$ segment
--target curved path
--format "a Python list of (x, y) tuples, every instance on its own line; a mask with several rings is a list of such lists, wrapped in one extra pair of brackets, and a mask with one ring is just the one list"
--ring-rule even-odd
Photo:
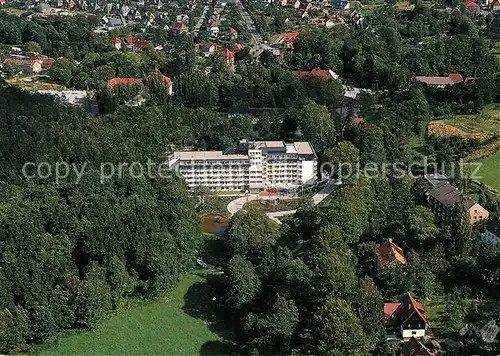
[[(259, 194), (251, 194), (246, 196), (236, 199), (232, 201), (227, 205), (227, 209), (231, 215), (236, 213), (243, 208), (244, 204), (250, 201), (259, 200)], [(312, 197), (313, 206), (317, 205), (337, 189), (341, 185), (338, 183), (328, 182), (323, 189), (322, 189)], [(281, 224), (281, 222), (278, 218), (285, 216), (291, 215), (295, 214), (296, 210), (287, 210), (289, 211), (274, 212), (266, 214), (270, 219), (274, 221), (278, 224)]]

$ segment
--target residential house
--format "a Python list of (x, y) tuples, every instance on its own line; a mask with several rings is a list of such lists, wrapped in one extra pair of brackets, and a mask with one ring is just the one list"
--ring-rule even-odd
[(294, 1), (289, 1), (289, 3), (293, 8), (298, 9), (300, 8), (301, 4), (302, 3), (298, 0), (292, 0)]
[(300, 34), (300, 32), (293, 32), (289, 33), (284, 33), (280, 36), (279, 43), (281, 43), (282, 44), (284, 48), (291, 49), (293, 49), (295, 40)]
[(419, 338), (425, 336), (428, 325), (427, 319), (424, 313), (424, 309), (421, 303), (417, 302), (408, 292), (400, 297), (399, 302), (395, 303), (384, 303), (384, 316), (387, 333), (406, 340), (414, 337)]
[(374, 252), (375, 256), (375, 262), (377, 271), (378, 270), (390, 264), (394, 263), (406, 264), (407, 262), (402, 249), (394, 243), (393, 243), (392, 239), (388, 239), (385, 243), (375, 248)]
[(237, 39), (237, 34), (238, 34), (236, 30), (233, 28), (231, 27), (228, 29), (228, 33), (231, 40)]
[(176, 16), (176, 22), (180, 23), (180, 22), (188, 24), (189, 22), (189, 16), (186, 14), (181, 14)]
[(226, 61), (226, 62), (229, 66), (233, 67), (235, 63), (234, 60), (234, 53), (231, 51), (221, 46), (222, 47), (217, 47), (216, 51), (217, 53), (221, 53), (224, 57)]
[(106, 25), (109, 32), (110, 31), (114, 29), (117, 29), (124, 26), (124, 23), (121, 17), (119, 18), (113, 18), (109, 19)]
[(207, 28), (207, 30), (212, 37), (217, 37), (219, 32), (219, 27), (216, 21), (215, 20), (211, 20)]
[(473, 18), (474, 18), (480, 14), (480, 6), (475, 2), (471, 0), (465, 2), (465, 14)]
[(404, 343), (401, 353), (402, 356), (436, 356), (434, 355), (436, 354), (426, 347), (419, 341), (414, 337), (411, 337), (408, 341)]
[(486, 243), (490, 243), (495, 247), (500, 244), (500, 219), (497, 218), (489, 222), (486, 226), (485, 232), (482, 236), (481, 240)]
[(0, 0), (0, 6), (2, 6), (6, 5), (6, 0)]
[(236, 43), (232, 51), (234, 55), (235, 54), (238, 53), (243, 47), (240, 43)]
[(332, 70), (314, 69), (310, 70), (312, 71), (292, 71), (293, 75), (300, 78), (301, 77), (307, 76), (320, 77), (330, 79), (338, 79), (339, 77), (340, 76), (333, 71)]
[(429, 86), (433, 86), (439, 88), (443, 88), (448, 85), (452, 85), (464, 82), (464, 80), (461, 74), (457, 73), (453, 73), (446, 77), (442, 77), (436, 76), (438, 77), (422, 76), (416, 76), (415, 79), (418, 82), (423, 83)]
[(128, 85), (141, 84), (143, 80), (142, 78), (111, 78), (107, 83), (107, 88), (112, 90), (115, 86), (120, 85)]
[(459, 217), (457, 209), (462, 203), (466, 210), (467, 209), (470, 219), (470, 223), (473, 225), (480, 225), (487, 221), (489, 216), (489, 212), (479, 204), (475, 202), (469, 197), (460, 192), (458, 188), (455, 187), (447, 182), (432, 189), (427, 194), (431, 210), (432, 210), (437, 220), (445, 222), (454, 221), (458, 222)]
[(425, 180), (431, 187), (431, 189), (438, 186), (449, 183), (448, 179), (445, 175), (437, 173), (433, 174), (426, 174), (423, 176)]
[(136, 52), (144, 51), (143, 50), (147, 47), (151, 45), (151, 42), (144, 40), (140, 39), (136, 39), (132, 47), (132, 50)]
[(114, 48), (118, 50), (122, 49), (121, 48), (121, 44), (122, 42), (120, 38), (118, 37), (113, 37), (111, 40), (112, 43)]
[(3, 62), (4, 65), (11, 65), (20, 67), (24, 70), (28, 72), (35, 73), (39, 73), (43, 70), (42, 69), (43, 60), (37, 59), (39, 58), (30, 59), (6, 58)]
[(491, 4), (491, 9), (494, 11), (500, 11), (500, 0), (494, 0)]
[[(154, 73), (147, 76), (145, 80), (150, 81), (156, 79), (160, 81), (168, 90), (168, 95), (173, 95), (173, 84), (172, 80), (168, 77), (162, 74), (159, 70), (155, 68)], [(139, 84), (143, 83), (143, 78), (113, 78), (107, 82), (107, 88), (111, 90), (118, 85), (130, 85)]]
[(335, 8), (340, 9), (345, 9), (345, 10), (349, 9), (349, 5), (350, 6), (349, 0), (334, 0), (334, 2), (333, 3)]
[(124, 39), (125, 44), (127, 48), (133, 51), (137, 52), (142, 51), (151, 44), (149, 41), (144, 40), (136, 38), (132, 36), (126, 36)]
[(365, 119), (361, 117), (355, 117), (354, 119), (354, 116), (351, 120), (351, 125), (354, 126), (358, 126), (362, 124), (364, 121), (365, 123)]
[(177, 33), (183, 33), (188, 31), (188, 25), (183, 22), (177, 22), (174, 26), (174, 31)]
[(216, 50), (216, 46), (212, 43), (208, 42), (201, 42), (200, 44), (196, 45), (196, 49), (198, 53), (202, 54), (204, 57), (208, 57), (212, 55), (215, 51)]

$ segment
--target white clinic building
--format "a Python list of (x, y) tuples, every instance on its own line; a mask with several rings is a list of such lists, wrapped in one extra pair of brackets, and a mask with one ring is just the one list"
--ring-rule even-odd
[(295, 189), (301, 186), (315, 183), (317, 175), (317, 157), (309, 142), (284, 143), (283, 141), (253, 141), (241, 140), (237, 149), (229, 153), (225, 153), (221, 151), (178, 151), (171, 154), (168, 159), (168, 166), (179, 173), (185, 180), (189, 188), (204, 187), (214, 191), (248, 191), (253, 193), (272, 188)]

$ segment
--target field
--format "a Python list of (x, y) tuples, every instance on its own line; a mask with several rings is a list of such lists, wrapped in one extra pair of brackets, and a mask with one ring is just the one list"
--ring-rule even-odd
[(497, 153), (491, 156), (487, 157), (480, 161), (482, 164), (478, 174), (482, 177), (481, 181), (495, 189), (500, 191), (500, 150)]
[(213, 294), (206, 278), (216, 278), (207, 272), (200, 271), (186, 274), (174, 290), (153, 301), (141, 302), (134, 301), (130, 307), (107, 320), (95, 331), (73, 333), (60, 339), (52, 345), (35, 353), (45, 355), (130, 355), (134, 354), (165, 355), (228, 354), (231, 350), (231, 344), (222, 340), (213, 313), (214, 307), (212, 299)]

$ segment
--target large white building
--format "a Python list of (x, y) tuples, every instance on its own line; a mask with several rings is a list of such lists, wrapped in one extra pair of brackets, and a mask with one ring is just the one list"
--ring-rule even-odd
[(309, 142), (284, 143), (283, 141), (252, 141), (242, 140), (236, 150), (230, 153), (225, 153), (221, 151), (176, 151), (169, 157), (168, 164), (170, 168), (177, 171), (185, 180), (190, 189), (198, 187), (205, 187), (211, 190), (242, 191), (258, 192), (270, 188), (277, 188), (294, 189), (300, 186), (314, 183), (317, 175), (317, 157)]

